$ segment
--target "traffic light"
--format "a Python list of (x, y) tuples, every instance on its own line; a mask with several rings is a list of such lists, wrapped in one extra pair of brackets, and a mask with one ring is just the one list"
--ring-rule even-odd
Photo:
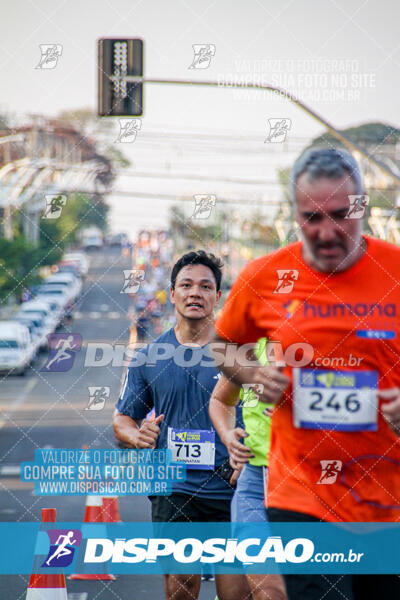
[[(143, 84), (124, 81), (125, 76), (143, 76), (143, 41), (139, 39), (111, 39), (103, 38), (98, 40), (98, 115), (103, 116), (141, 116), (143, 112)], [(109, 78), (119, 78), (113, 80)]]

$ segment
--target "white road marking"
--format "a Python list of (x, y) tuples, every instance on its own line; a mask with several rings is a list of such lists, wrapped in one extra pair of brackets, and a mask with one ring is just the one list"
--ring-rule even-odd
[(5, 464), (5, 465), (0, 466), (0, 476), (4, 477), (11, 476), (18, 476), (19, 478), (20, 472), (20, 465), (16, 465), (8, 464), (10, 465)]
[(102, 304), (101, 306), (100, 304), (100, 311), (108, 311), (110, 307), (108, 307), (110, 306), (106, 304)]
[[(83, 312), (78, 311), (74, 313), (74, 320), (85, 319), (96, 319), (101, 318), (118, 319), (123, 318), (124, 314), (119, 312), (113, 311), (107, 312), (105, 311), (101, 312), (97, 311)], [(99, 310), (103, 310), (101, 305)]]
[(26, 385), (22, 391), (13, 401), (8, 408), (8, 412), (12, 413), (16, 411), (19, 406), (24, 403), (27, 397), (32, 391), (39, 381), (38, 377), (34, 377), (28, 381)]

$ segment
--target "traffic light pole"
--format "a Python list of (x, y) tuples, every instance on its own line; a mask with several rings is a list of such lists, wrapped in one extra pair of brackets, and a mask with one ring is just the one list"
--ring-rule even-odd
[(289, 92), (280, 88), (270, 85), (262, 85), (254, 83), (221, 83), (214, 81), (197, 81), (184, 79), (180, 80), (160, 78), (147, 78), (131, 76), (124, 76), (123, 78), (113, 77), (109, 77), (113, 81), (125, 81), (128, 83), (148, 83), (178, 85), (188, 85), (209, 87), (248, 88), (258, 90), (264, 90), (276, 93), (286, 98), (296, 105), (315, 120), (321, 124), (337, 139), (346, 147), (351, 151), (357, 151), (365, 158), (372, 163), (393, 180), (398, 185), (400, 185), (400, 177), (391, 171), (391, 169), (369, 154), (368, 152), (337, 129), (319, 114)]

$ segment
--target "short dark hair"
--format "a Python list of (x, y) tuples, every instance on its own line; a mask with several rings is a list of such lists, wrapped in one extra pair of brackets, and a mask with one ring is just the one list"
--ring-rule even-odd
[(181, 269), (186, 266), (191, 265), (200, 264), (209, 267), (213, 273), (215, 278), (217, 291), (219, 291), (221, 287), (222, 273), (223, 262), (212, 253), (207, 253), (203, 250), (198, 250), (196, 251), (192, 251), (183, 255), (175, 264), (172, 269), (171, 276), (171, 285), (172, 289), (175, 289), (176, 278)]
[(363, 194), (363, 188), (362, 178), (358, 164), (354, 157), (349, 153), (343, 150), (336, 148), (321, 148), (319, 149), (309, 149), (295, 162), (291, 174), (291, 188), (292, 201), (296, 202), (296, 186), (298, 178), (304, 173), (308, 174), (309, 178), (315, 180), (324, 177), (330, 179), (339, 179), (348, 174), (354, 182), (356, 187), (356, 194)]

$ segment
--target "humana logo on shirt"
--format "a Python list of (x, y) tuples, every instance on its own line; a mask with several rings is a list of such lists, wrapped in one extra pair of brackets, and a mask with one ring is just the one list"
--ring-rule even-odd
[(258, 538), (247, 538), (242, 540), (222, 538), (211, 538), (203, 541), (192, 537), (182, 539), (178, 541), (168, 538), (139, 538), (123, 539), (91, 538), (87, 540), (84, 559), (84, 563), (103, 563), (111, 560), (112, 563), (153, 563), (161, 557), (168, 557), (178, 562), (187, 564), (197, 562), (212, 564), (221, 563), (233, 563), (237, 560), (246, 563), (264, 563), (267, 559), (271, 559), (278, 563), (303, 563), (311, 559), (314, 553), (314, 544), (309, 538), (295, 538), (289, 541), (284, 545), (280, 536), (270, 536), (264, 541)]
[(361, 317), (368, 316), (376, 316), (397, 317), (397, 309), (395, 304), (391, 303), (381, 304), (383, 303), (373, 303), (369, 304), (363, 303), (327, 303), (320, 305), (310, 303), (306, 301), (303, 304), (303, 317), (316, 317), (327, 318), (332, 317), (357, 316)]

